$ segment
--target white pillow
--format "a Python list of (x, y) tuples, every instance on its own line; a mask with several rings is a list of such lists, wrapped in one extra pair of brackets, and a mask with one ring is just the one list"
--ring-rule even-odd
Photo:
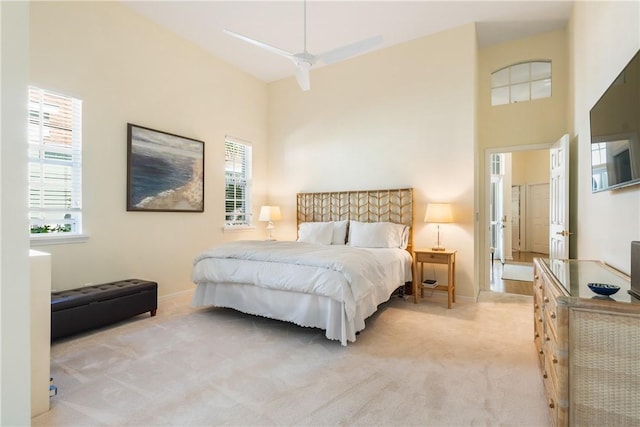
[(375, 248), (399, 248), (404, 249), (407, 247), (408, 233), (409, 226), (387, 222), (381, 222), (367, 223), (356, 221), (351, 221), (349, 227), (349, 245), (354, 247)]
[(347, 234), (348, 220), (341, 221), (333, 221), (333, 232), (331, 244), (334, 245), (346, 245)]
[(326, 245), (330, 245), (332, 241), (334, 226), (332, 222), (306, 222), (299, 225), (298, 242), (317, 243)]

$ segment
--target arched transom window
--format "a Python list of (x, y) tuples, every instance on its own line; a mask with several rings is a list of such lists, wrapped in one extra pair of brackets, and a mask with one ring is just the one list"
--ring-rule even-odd
[(550, 97), (552, 84), (551, 79), (551, 61), (533, 61), (531, 62), (519, 63), (503, 68), (492, 73), (491, 78), (491, 102), (493, 106), (527, 101), (535, 99)]

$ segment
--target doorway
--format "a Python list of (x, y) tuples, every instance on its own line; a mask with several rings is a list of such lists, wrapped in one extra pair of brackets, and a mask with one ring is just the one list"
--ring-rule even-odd
[(548, 257), (549, 215), (549, 148), (514, 148), (507, 151), (498, 151), (490, 153), (488, 158), (489, 174), (487, 193), (489, 198), (488, 204), (489, 210), (485, 216), (488, 220), (490, 253), (489, 280), (488, 289), (495, 292), (502, 292), (533, 295), (533, 283), (532, 262), (534, 257)]

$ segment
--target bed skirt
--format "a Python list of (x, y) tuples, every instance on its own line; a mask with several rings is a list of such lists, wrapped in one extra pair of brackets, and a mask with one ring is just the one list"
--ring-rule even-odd
[(355, 317), (351, 320), (347, 319), (343, 303), (334, 300), (324, 296), (263, 288), (249, 284), (205, 283), (199, 283), (196, 288), (192, 301), (192, 306), (211, 306), (231, 308), (246, 313), (291, 322), (300, 326), (324, 329), (327, 339), (338, 340), (344, 347), (349, 342), (355, 342), (357, 333), (365, 328), (365, 319), (375, 312), (379, 304), (388, 300), (393, 290), (384, 295), (374, 292), (357, 302)]

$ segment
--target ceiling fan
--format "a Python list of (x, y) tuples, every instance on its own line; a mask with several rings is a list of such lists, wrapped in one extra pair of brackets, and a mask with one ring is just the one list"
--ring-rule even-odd
[(364, 52), (376, 46), (381, 43), (383, 39), (381, 35), (376, 36), (333, 49), (318, 55), (314, 55), (308, 52), (306, 47), (307, 25), (306, 0), (304, 2), (304, 50), (299, 53), (292, 53), (224, 28), (223, 32), (230, 35), (274, 53), (292, 60), (296, 67), (295, 76), (300, 87), (304, 92), (310, 89), (309, 69), (316, 63), (321, 62), (328, 64), (332, 64)]

